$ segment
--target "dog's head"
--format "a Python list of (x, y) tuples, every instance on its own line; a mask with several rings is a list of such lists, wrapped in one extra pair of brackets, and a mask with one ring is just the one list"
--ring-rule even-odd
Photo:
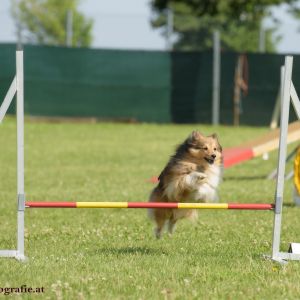
[(209, 136), (205, 136), (198, 131), (193, 131), (186, 141), (185, 140), (186, 149), (190, 156), (200, 161), (205, 161), (209, 164), (212, 165), (216, 162), (220, 163), (222, 156), (222, 148), (220, 144), (217, 136), (215, 133)]

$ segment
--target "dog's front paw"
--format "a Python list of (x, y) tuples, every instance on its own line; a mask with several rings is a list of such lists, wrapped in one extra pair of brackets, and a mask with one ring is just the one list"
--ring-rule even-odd
[(198, 185), (203, 182), (203, 180), (208, 176), (204, 173), (200, 172), (193, 172), (186, 176), (186, 181), (188, 185), (194, 188), (195, 187)]
[(206, 178), (207, 178), (207, 175), (205, 173), (199, 172), (194, 172), (194, 175), (193, 175), (195, 178), (196, 183), (200, 183), (201, 182)]

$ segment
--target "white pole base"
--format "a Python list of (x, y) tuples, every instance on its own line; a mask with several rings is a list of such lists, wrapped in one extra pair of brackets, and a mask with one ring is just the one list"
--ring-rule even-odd
[(280, 264), (281, 265), (285, 265), (289, 262), (288, 261), (276, 256), (277, 257), (273, 257), (270, 255), (263, 255), (264, 258), (268, 260), (272, 260), (272, 261)]
[(0, 250), (0, 257), (13, 258), (14, 258), (19, 261), (26, 261), (27, 259), (25, 255), (16, 250)]
[(29, 259), (23, 254), (17, 253), (17, 256), (16, 254), (15, 259), (22, 262), (25, 262)]
[(288, 263), (289, 260), (298, 261), (300, 261), (300, 243), (291, 243), (289, 248), (289, 252), (278, 252), (276, 255), (272, 256), (268, 255), (264, 255), (264, 258), (270, 259), (283, 265)]

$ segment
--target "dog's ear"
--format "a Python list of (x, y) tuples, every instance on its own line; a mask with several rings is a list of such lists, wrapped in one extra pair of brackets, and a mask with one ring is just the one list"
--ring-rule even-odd
[(216, 133), (214, 133), (210, 136), (217, 141), (220, 153), (221, 151), (222, 153), (222, 146), (220, 145), (218, 137)]
[(218, 137), (216, 133), (214, 133), (210, 136), (216, 140), (218, 140)]
[(198, 131), (193, 131), (189, 136), (187, 140), (188, 144), (192, 145), (195, 144), (196, 141), (201, 140), (204, 136)]

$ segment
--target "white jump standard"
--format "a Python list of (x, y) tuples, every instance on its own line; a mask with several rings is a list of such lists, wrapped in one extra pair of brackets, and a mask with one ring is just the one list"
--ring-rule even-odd
[(16, 111), (17, 119), (17, 206), (17, 250), (0, 250), (0, 257), (13, 257), (19, 260), (25, 260), (24, 249), (24, 225), (25, 203), (24, 180), (24, 88), (23, 55), (23, 51), (20, 50), (16, 52), (16, 75), (13, 80), (4, 100), (0, 108), (0, 123), (1, 123), (12, 101), (15, 94), (16, 94), (17, 112)]
[[(284, 181), (285, 166), (286, 162), (287, 140), (289, 116), (289, 111), (291, 100), (299, 120), (300, 118), (300, 103), (296, 91), (292, 82), (292, 70), (293, 58), (288, 55), (285, 59), (285, 65), (283, 69), (283, 78), (281, 86), (281, 115), (280, 130), (279, 151), (275, 200), (275, 205), (271, 204), (222, 203), (216, 204), (192, 203), (160, 203), (160, 208), (171, 208), (184, 209), (188, 208), (203, 209), (241, 209), (274, 210), (274, 218), (272, 253), (270, 257), (277, 262), (284, 263), (288, 260), (300, 260), (300, 244), (294, 243), (291, 244), (289, 252), (280, 252), (280, 244)], [(19, 50), (16, 53), (16, 75), (12, 82), (10, 87), (0, 108), (0, 123), (1, 123), (9, 107), (15, 94), (17, 95), (17, 200), (17, 250), (0, 250), (0, 257), (12, 257), (21, 260), (25, 260), (24, 249), (24, 219), (25, 209), (42, 208), (108, 208), (146, 208), (157, 204), (145, 202), (30, 202), (25, 202), (24, 179), (24, 102), (23, 83), (24, 79), (23, 72), (23, 51)]]
[(276, 186), (275, 202), (273, 235), (272, 258), (274, 260), (282, 263), (286, 260), (300, 260), (300, 253), (293, 253), (293, 249), (298, 249), (298, 247), (293, 247), (294, 243), (293, 242), (290, 248), (290, 252), (280, 252), (281, 220), (282, 222), (282, 211), (285, 176), (285, 167), (286, 163), (285, 161), (287, 150), (287, 138), (289, 118), (289, 113), (291, 100), (298, 118), (300, 120), (300, 103), (292, 81), (292, 75), (293, 57), (287, 56), (285, 59), (283, 82), (281, 90), (281, 110), (280, 131), (279, 150)]

